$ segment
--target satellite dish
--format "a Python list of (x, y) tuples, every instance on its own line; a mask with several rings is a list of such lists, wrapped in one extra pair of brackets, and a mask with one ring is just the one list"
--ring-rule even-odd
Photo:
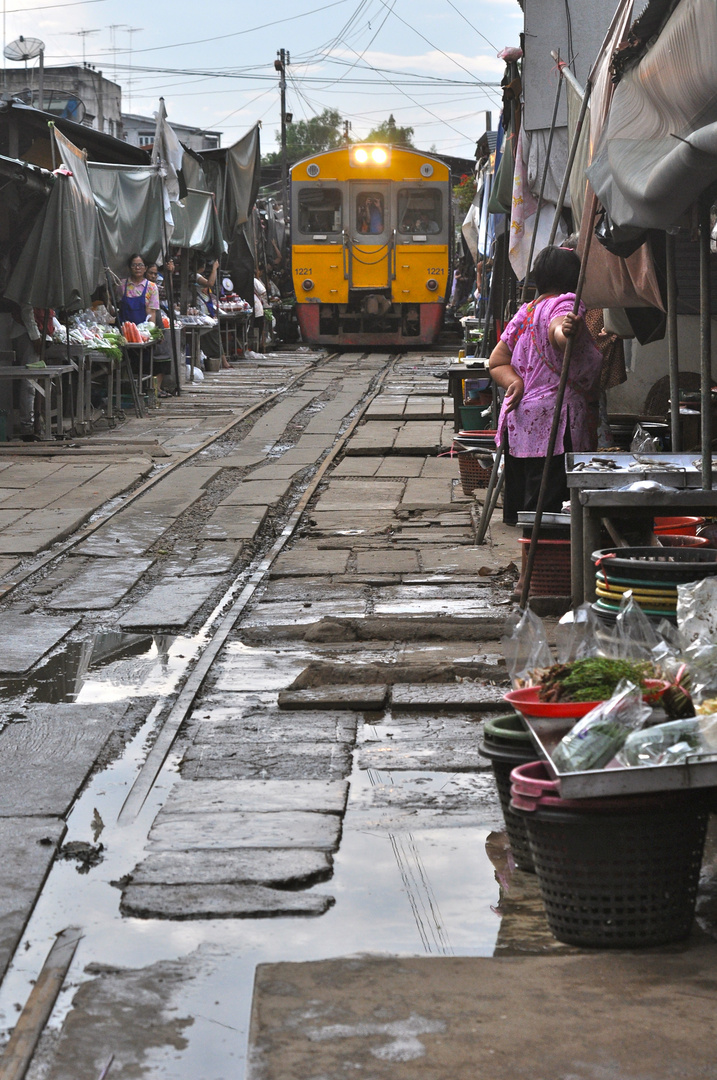
[(44, 51), (45, 43), (39, 39), (20, 36), (16, 40), (8, 44), (4, 50), (4, 55), (6, 59), (17, 61), (27, 61), (38, 56)]

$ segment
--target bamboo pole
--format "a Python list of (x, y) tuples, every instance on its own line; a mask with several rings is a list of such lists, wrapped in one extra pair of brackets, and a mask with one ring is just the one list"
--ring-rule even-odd
[(681, 450), (679, 398), (679, 361), (677, 323), (677, 298), (675, 252), (675, 237), (667, 232), (666, 237), (667, 318), (668, 359), (669, 373), (670, 401), (671, 435), (671, 448), (674, 453)]
[(711, 199), (704, 193), (699, 202), (700, 290), (700, 357), (702, 484), (702, 490), (712, 490), (712, 385), (711, 362), (711, 291), (710, 268), (710, 213)]

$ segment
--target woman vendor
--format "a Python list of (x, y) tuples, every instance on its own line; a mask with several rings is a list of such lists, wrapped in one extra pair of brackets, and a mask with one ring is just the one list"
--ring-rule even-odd
[(133, 253), (128, 260), (129, 276), (121, 281), (122, 292), (119, 304), (119, 323), (132, 322), (137, 325), (149, 321), (161, 327), (159, 295), (157, 285), (145, 277), (146, 265), (141, 255)]
[(581, 262), (574, 251), (552, 246), (542, 250), (535, 260), (533, 274), (539, 296), (529, 304), (523, 306), (507, 325), (489, 359), (490, 373), (497, 384), (505, 390), (495, 443), (503, 447), (505, 475), (504, 522), (516, 525), (518, 511), (536, 509), (567, 340), (573, 337), (570, 368), (550, 471), (544, 511), (559, 512), (568, 495), (565, 468), (565, 452), (589, 452), (596, 448), (598, 391), (602, 358), (584, 324), (585, 307), (581, 303), (578, 316), (572, 314)]

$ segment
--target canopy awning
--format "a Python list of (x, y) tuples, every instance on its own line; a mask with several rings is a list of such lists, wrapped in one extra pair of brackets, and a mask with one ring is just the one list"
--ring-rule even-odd
[(666, 20), (658, 36), (634, 65), (626, 68), (614, 93), (608, 119), (587, 176), (613, 223), (619, 226), (664, 229), (676, 224), (705, 188), (717, 179), (717, 5), (714, 0), (681, 0)]

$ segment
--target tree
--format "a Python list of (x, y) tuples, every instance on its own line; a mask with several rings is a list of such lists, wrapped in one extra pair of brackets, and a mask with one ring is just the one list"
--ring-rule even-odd
[[(342, 142), (342, 118), (337, 110), (326, 108), (322, 113), (307, 120), (287, 125), (287, 155), (290, 162), (295, 162), (317, 153), (338, 147)], [(266, 155), (265, 161), (268, 165), (281, 162), (281, 150)], [(277, 143), (281, 144), (281, 136), (278, 131), (275, 136)]]
[(384, 143), (399, 146), (413, 147), (412, 137), (415, 130), (411, 127), (401, 127), (397, 126), (393, 115), (391, 114), (387, 120), (370, 131), (365, 141), (370, 142)]

